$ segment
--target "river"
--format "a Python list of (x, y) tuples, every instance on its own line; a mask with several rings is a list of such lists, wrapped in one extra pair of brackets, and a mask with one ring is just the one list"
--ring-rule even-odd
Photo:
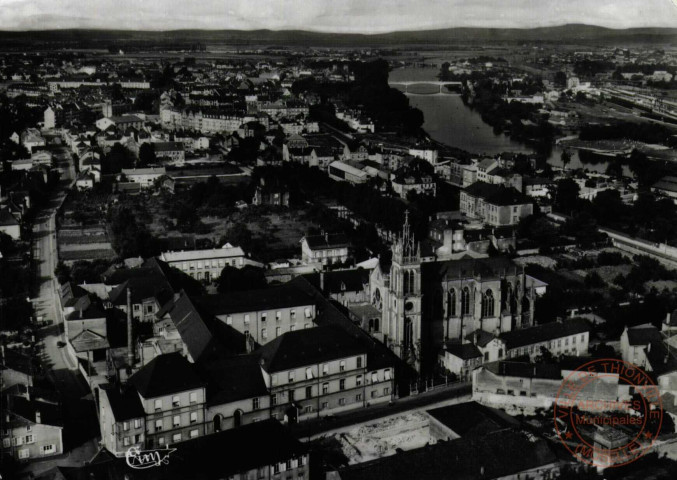
[[(423, 112), (425, 121), (422, 128), (436, 141), (479, 155), (484, 154), (491, 156), (502, 152), (525, 153), (530, 154), (534, 152), (532, 148), (503, 134), (495, 134), (492, 127), (483, 121), (480, 114), (466, 106), (458, 94), (426, 95), (407, 94), (410, 104)], [(438, 70), (433, 68), (401, 68), (390, 71), (390, 81), (437, 81)], [(572, 159), (566, 168), (571, 169), (581, 168), (604, 173), (607, 167), (607, 162), (582, 164), (576, 151), (571, 150)], [(554, 146), (548, 161), (553, 167), (561, 167), (561, 148)]]

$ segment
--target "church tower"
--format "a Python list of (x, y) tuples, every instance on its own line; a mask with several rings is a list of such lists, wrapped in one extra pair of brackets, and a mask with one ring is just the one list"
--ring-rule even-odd
[(390, 273), (390, 282), (388, 291), (387, 326), (388, 344), (398, 356), (420, 371), (421, 350), (421, 259), (420, 244), (416, 242), (410, 230), (409, 220), (409, 213), (407, 210), (402, 233), (396, 240), (392, 247), (392, 263)]

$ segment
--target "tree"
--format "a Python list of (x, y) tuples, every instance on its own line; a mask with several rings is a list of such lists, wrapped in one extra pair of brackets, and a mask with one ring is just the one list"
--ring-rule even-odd
[(567, 78), (566, 73), (562, 71), (559, 71), (555, 74), (554, 79), (554, 83), (556, 87), (560, 87), (561, 88), (565, 87), (567, 82)]
[(143, 168), (156, 163), (157, 159), (155, 152), (154, 146), (150, 143), (143, 143), (139, 150), (139, 159), (138, 166)]
[(605, 288), (606, 284), (599, 274), (595, 270), (586, 275), (584, 283), (587, 288), (594, 289)]
[(57, 278), (59, 284), (63, 284), (71, 280), (71, 268), (69, 267), (61, 261), (59, 261), (55, 269), (54, 274)]
[(578, 201), (580, 189), (579, 185), (573, 180), (569, 178), (561, 179), (557, 182), (555, 196), (555, 204), (559, 211), (568, 212), (574, 209)]
[(567, 149), (563, 150), (560, 157), (562, 165), (563, 165), (563, 169), (566, 170), (567, 165), (571, 162), (571, 154), (566, 150)]

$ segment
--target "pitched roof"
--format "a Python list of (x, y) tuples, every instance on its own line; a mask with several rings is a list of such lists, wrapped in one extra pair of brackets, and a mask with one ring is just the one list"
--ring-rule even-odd
[(522, 270), (513, 261), (506, 257), (474, 258), (466, 257), (454, 260), (431, 262), (426, 262), (421, 265), (421, 271), (423, 276), (432, 279), (441, 279), (445, 277), (449, 279), (470, 278), (478, 275), (484, 278), (488, 278), (497, 277), (503, 274), (514, 274)]
[(651, 325), (641, 325), (627, 329), (627, 335), (629, 344), (633, 346), (647, 346), (653, 341), (661, 341), (661, 335), (658, 329)]
[(489, 332), (479, 329), (478, 329), (465, 336), (465, 339), (476, 344), (481, 347), (485, 347), (489, 343), (497, 337)]
[(18, 226), (19, 224), (14, 217), (10, 212), (8, 208), (2, 208), (0, 211), (0, 226)]
[(523, 346), (530, 345), (581, 333), (588, 332), (592, 329), (584, 318), (573, 318), (559, 322), (552, 322), (528, 328), (515, 330), (501, 333), (499, 337), (505, 342), (507, 349), (511, 349)]
[(244, 355), (213, 361), (205, 362), (199, 366), (207, 383), (207, 404), (215, 405), (267, 395), (268, 391), (263, 376), (258, 357), (253, 355)]
[(254, 353), (264, 360), (263, 368), (269, 372), (276, 372), (348, 357), (366, 352), (366, 350), (355, 337), (351, 336), (338, 326), (327, 326), (299, 330), (286, 333), (258, 349)]
[(284, 285), (269, 288), (200, 296), (195, 299), (196, 303), (214, 315), (220, 315), (232, 313), (260, 311), (280, 308), (301, 307), (315, 304), (313, 299), (303, 291), (292, 285)]
[(447, 350), (450, 354), (459, 358), (465, 360), (482, 357), (482, 354), (478, 348), (472, 343), (448, 343), (447, 346)]
[[(303, 276), (315, 287), (321, 290), (326, 294), (331, 294), (345, 292), (358, 292), (363, 290), (365, 284), (369, 284), (369, 278), (370, 272), (361, 268), (356, 269), (332, 271), (318, 273), (310, 273)], [(323, 283), (324, 288), (320, 288)]]
[(462, 190), (467, 194), (474, 197), (482, 198), (488, 203), (502, 206), (519, 205), (532, 203), (532, 199), (516, 190), (515, 188), (502, 185), (489, 184), (484, 182), (476, 182)]
[(308, 245), (312, 249), (326, 249), (331, 248), (346, 247), (351, 246), (346, 234), (340, 233), (338, 234), (312, 235), (306, 236), (304, 238)]
[(108, 384), (100, 385), (100, 390), (106, 395), (110, 404), (114, 418), (117, 422), (144, 417), (145, 413), (141, 401), (137, 392), (132, 388), (127, 388), (121, 391), (117, 386)]
[(36, 415), (39, 411), (41, 419), (40, 423), (53, 426), (62, 427), (63, 421), (61, 411), (58, 405), (34, 399), (29, 400), (23, 396), (7, 395), (3, 400), (3, 409), (10, 413), (10, 421), (7, 426), (31, 424), (36, 424)]
[(486, 363), (484, 367), (496, 375), (529, 378), (540, 378), (562, 380), (561, 366), (554, 364), (534, 364), (522, 362), (504, 361)]
[(158, 356), (144, 366), (128, 380), (144, 398), (153, 398), (203, 387), (205, 385), (194, 369), (192, 364), (178, 352)]
[(217, 349), (217, 345), (213, 335), (208, 326), (207, 321), (186, 294), (182, 292), (181, 296), (168, 307), (168, 312), (172, 321), (192, 358), (196, 361), (202, 356), (212, 353)]

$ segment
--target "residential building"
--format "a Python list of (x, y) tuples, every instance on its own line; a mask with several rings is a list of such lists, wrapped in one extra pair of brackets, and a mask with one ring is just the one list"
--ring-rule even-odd
[(129, 384), (137, 391), (145, 417), (145, 447), (150, 448), (160, 448), (204, 435), (206, 387), (205, 383), (200, 377), (192, 364), (178, 352), (158, 356), (130, 377)]
[(301, 242), (302, 248), (302, 260), (306, 262), (320, 262), (325, 265), (346, 261), (349, 255), (350, 242), (345, 234), (325, 234), (318, 235), (308, 235), (303, 238)]
[(439, 358), (440, 364), (444, 369), (457, 376), (457, 378), (463, 381), (467, 381), (473, 370), (481, 365), (483, 356), (481, 351), (473, 343), (446, 342)]
[(185, 150), (183, 142), (155, 142), (153, 144), (156, 156), (158, 160), (164, 161), (183, 162), (185, 159)]
[(1, 452), (3, 456), (8, 455), (19, 461), (39, 460), (64, 453), (62, 432), (63, 428), (62, 414), (59, 405), (37, 398), (32, 398), (32, 387), (27, 387), (25, 395), (3, 394), (2, 411), (3, 420), (1, 432), (2, 444)]
[(521, 219), (533, 214), (533, 200), (513, 188), (481, 182), (477, 182), (461, 191), (460, 204), (460, 211), (470, 218), (478, 219), (492, 226), (513, 226), (518, 224)]
[(195, 302), (205, 310), (216, 317), (219, 321), (244, 335), (260, 345), (266, 344), (287, 332), (315, 327), (314, 320), (317, 314), (315, 303), (311, 297), (293, 285), (283, 285), (259, 290), (248, 290), (223, 294), (206, 295), (196, 298)]
[(98, 413), (102, 445), (115, 456), (123, 456), (132, 447), (144, 448), (146, 441), (146, 413), (138, 393), (134, 388), (108, 384), (99, 385), (98, 394)]
[(394, 393), (394, 369), (389, 367), (372, 371), (367, 362), (367, 351), (359, 340), (337, 326), (326, 326), (285, 333), (253, 353), (262, 359), (261, 367), (266, 372), (271, 396), (271, 417), (293, 423), (310, 418), (314, 418), (375, 404), (392, 401)]
[(177, 251), (163, 252), (159, 258), (170, 266), (178, 269), (189, 275), (197, 280), (203, 280), (209, 282), (218, 279), (224, 267), (229, 266), (240, 268), (246, 265), (246, 256), (242, 248), (226, 243), (223, 247), (216, 249), (196, 250), (175, 252)]
[(21, 228), (20, 224), (17, 220), (11, 213), (10, 208), (0, 208), (0, 232), (1, 232), (9, 236), (14, 240), (19, 240), (21, 236)]

